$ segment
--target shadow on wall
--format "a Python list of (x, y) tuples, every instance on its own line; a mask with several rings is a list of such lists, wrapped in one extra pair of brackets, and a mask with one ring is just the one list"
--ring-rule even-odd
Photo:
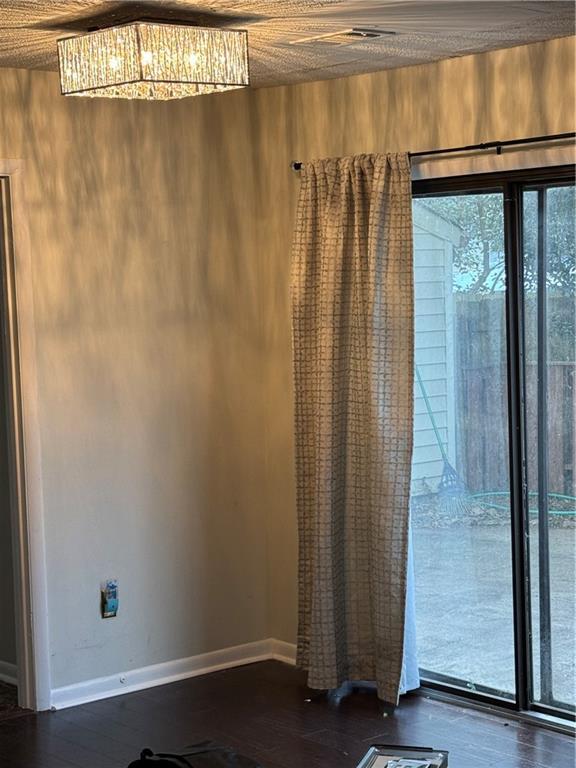
[[(168, 104), (65, 99), (57, 95), (57, 78), (52, 73), (0, 72), (0, 96), (7, 107), (0, 116), (1, 154), (26, 158), (27, 201), (33, 259), (53, 677), (55, 687), (267, 637), (265, 460), (263, 431), (261, 285), (253, 244), (259, 224), (252, 164), (246, 162), (251, 146), (250, 94), (234, 93)], [(98, 587), (103, 578), (119, 578), (120, 613), (116, 619), (101, 621), (98, 611)]]

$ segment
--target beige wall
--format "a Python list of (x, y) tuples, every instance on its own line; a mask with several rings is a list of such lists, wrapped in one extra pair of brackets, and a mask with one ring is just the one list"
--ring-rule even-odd
[(269, 495), (270, 593), (270, 635), (289, 641), (296, 639), (296, 562), (297, 540), (294, 508), (292, 378), (288, 292), (290, 257), (289, 251), (298, 186), (297, 175), (288, 170), (290, 161), (371, 152), (431, 149), (575, 130), (574, 99), (574, 38), (565, 39), (370, 75), (290, 87), (258, 90), (255, 104), (261, 129), (259, 155), (260, 181), (264, 186), (263, 200), (270, 202), (261, 215), (268, 245), (268, 269), (262, 280), (267, 349), (265, 379)]
[[(289, 169), (290, 160), (373, 151), (425, 148), (573, 129), (571, 41), (563, 40), (426, 66), (310, 85), (232, 93), (162, 104), (60, 98), (55, 73), (0, 70), (0, 157), (26, 161), (27, 213), (31, 237), (49, 590), (52, 685), (58, 686), (270, 636), (294, 640), (296, 610), (296, 535), (293, 480), (293, 411), (288, 287), (293, 215), (299, 179)], [(103, 622), (98, 615), (98, 583), (107, 576), (120, 579), (120, 616)]]
[[(263, 413), (260, 374), (264, 343), (259, 304), (263, 257), (255, 246), (258, 220), (253, 168), (252, 94), (242, 93), (166, 104), (61, 98), (56, 74), (0, 70), (0, 158), (24, 158), (34, 282), (53, 687), (267, 637)], [(106, 577), (119, 577), (120, 613), (117, 619), (104, 621), (99, 618), (99, 582)]]

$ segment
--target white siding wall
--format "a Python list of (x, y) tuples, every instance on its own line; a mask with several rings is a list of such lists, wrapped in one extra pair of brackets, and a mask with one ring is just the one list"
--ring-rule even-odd
[[(416, 360), (443, 443), (451, 460), (454, 452), (454, 409), (453, 379), (451, 283), (452, 242), (437, 232), (431, 233), (428, 229), (442, 229), (432, 225), (429, 214), (425, 217), (415, 215), (414, 238), (415, 285), (415, 330)], [(419, 384), (415, 381), (415, 420), (413, 466), (412, 470), (413, 490), (414, 494), (435, 490), (443, 469), (443, 462)]]

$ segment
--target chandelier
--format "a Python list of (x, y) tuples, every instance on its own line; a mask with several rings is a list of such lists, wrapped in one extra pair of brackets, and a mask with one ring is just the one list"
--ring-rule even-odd
[(58, 49), (61, 89), (63, 95), (159, 100), (172, 99), (223, 91), (249, 86), (247, 32), (241, 31), (197, 27), (154, 22), (136, 22), (92, 32), (81, 36), (58, 40)]

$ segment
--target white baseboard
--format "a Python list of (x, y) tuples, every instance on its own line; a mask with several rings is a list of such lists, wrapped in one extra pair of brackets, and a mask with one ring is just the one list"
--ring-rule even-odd
[(296, 646), (295, 644), (275, 639), (271, 639), (268, 641), (270, 644), (270, 659), (280, 661), (288, 664), (295, 665), (296, 663)]
[(0, 660), (0, 681), (6, 683), (13, 685), (17, 685), (18, 682), (17, 669), (16, 665), (11, 663)]
[(267, 660), (276, 660), (291, 664), (295, 664), (295, 645), (271, 638), (203, 654), (119, 673), (114, 675), (90, 680), (54, 689), (51, 693), (51, 709), (61, 709), (162, 685), (220, 670)]

